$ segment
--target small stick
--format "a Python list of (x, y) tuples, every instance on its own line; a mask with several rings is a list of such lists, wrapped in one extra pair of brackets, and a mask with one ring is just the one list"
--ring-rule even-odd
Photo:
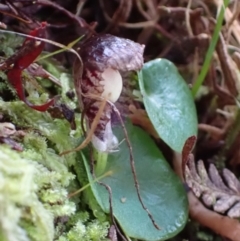
[(132, 171), (134, 178), (134, 183), (137, 193), (137, 195), (142, 207), (147, 213), (149, 217), (152, 222), (152, 223), (156, 229), (161, 230), (161, 229), (155, 221), (151, 213), (148, 209), (143, 202), (143, 201), (140, 194), (140, 189), (139, 184), (137, 180), (137, 176), (135, 167), (134, 163), (134, 159), (133, 155), (132, 148), (128, 135), (126, 128), (119, 112), (119, 111), (114, 104), (109, 101), (107, 102), (112, 105), (114, 111), (117, 115), (119, 119), (124, 132), (124, 133), (128, 148), (129, 148), (130, 158), (130, 163)]
[(238, 95), (238, 91), (236, 87), (236, 82), (238, 78), (237, 75), (236, 71), (233, 66), (234, 62), (233, 61), (230, 57), (227, 51), (227, 48), (225, 44), (224, 39), (221, 33), (220, 32), (219, 40), (216, 46), (216, 50), (218, 55), (221, 67), (224, 77), (225, 83), (229, 91), (233, 97), (236, 97)]
[(192, 3), (192, 0), (189, 0), (188, 3), (185, 13), (185, 18), (187, 30), (190, 37), (193, 37), (194, 36), (193, 33), (191, 26), (190, 19), (190, 11)]
[(82, 9), (85, 4), (87, 0), (79, 0), (77, 5), (76, 14), (74, 15), (79, 16), (80, 16), (80, 14), (82, 10)]
[[(20, 36), (26, 37), (30, 39), (38, 40), (43, 41), (43, 42), (48, 43), (60, 48), (64, 48), (65, 50), (70, 52), (76, 55), (76, 56), (80, 62), (81, 64), (82, 62), (82, 60), (80, 56), (77, 51), (72, 48), (71, 46), (67, 46), (51, 40), (44, 38), (33, 36), (32, 36), (28, 34), (17, 33), (12, 31), (6, 30), (1, 29), (0, 32), (14, 34), (16, 34)], [(0, 66), (0, 69), (4, 69), (2, 68), (6, 66)]]
[(98, 183), (103, 186), (104, 186), (107, 191), (109, 195), (109, 208), (111, 219), (116, 229), (118, 234), (121, 236), (122, 240), (127, 241), (127, 240), (121, 232), (118, 227), (115, 220), (113, 213), (112, 195), (112, 191), (110, 186), (105, 184), (106, 183), (100, 182), (98, 180)]
[(62, 12), (71, 19), (72, 19), (78, 23), (80, 27), (82, 27), (88, 29), (91, 33), (95, 33), (95, 32), (92, 28), (92, 27), (88, 25), (84, 19), (76, 15), (75, 15), (67, 10), (63, 7), (56, 3), (48, 0), (36, 0), (35, 3), (36, 4), (50, 6)]

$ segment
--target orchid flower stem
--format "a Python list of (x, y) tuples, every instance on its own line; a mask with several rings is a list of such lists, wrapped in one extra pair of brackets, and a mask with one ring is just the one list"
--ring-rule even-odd
[(100, 152), (96, 150), (94, 150), (94, 159), (98, 161), (97, 162), (95, 168), (95, 172), (97, 176), (102, 174), (102, 172), (103, 174), (106, 168), (108, 156), (108, 153), (104, 152)]

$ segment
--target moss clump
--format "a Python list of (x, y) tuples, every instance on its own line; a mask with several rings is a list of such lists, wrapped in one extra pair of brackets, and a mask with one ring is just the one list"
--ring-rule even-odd
[[(0, 204), (0, 240), (5, 241), (26, 241), (30, 240), (31, 232), (35, 238), (31, 240), (44, 240), (49, 241), (53, 240), (54, 235), (53, 214), (45, 208), (43, 203), (40, 202), (37, 194), (38, 190), (38, 185), (34, 179), (39, 171), (33, 161), (28, 159), (23, 159), (18, 153), (0, 145)], [(23, 225), (28, 223), (30, 225)]]
[[(8, 83), (6, 73), (0, 70), (0, 113), (4, 120), (12, 123), (25, 134), (18, 136), (9, 136), (23, 146), (23, 152), (12, 151), (9, 146), (0, 144), (0, 241), (50, 241), (54, 240), (65, 241), (74, 241), (80, 240), (85, 241), (106, 240), (109, 225), (104, 214), (100, 209), (89, 188), (85, 192), (69, 198), (69, 194), (77, 190), (88, 182), (86, 170), (75, 152), (62, 157), (58, 153), (71, 149), (77, 145), (81, 136), (80, 118), (78, 113), (76, 119), (77, 125), (76, 130), (71, 131), (71, 127), (67, 120), (62, 117), (52, 117), (49, 112), (41, 113), (30, 108), (21, 101), (17, 100), (14, 89)], [(66, 98), (66, 92), (73, 89), (73, 84), (70, 75), (62, 72), (63, 68), (57, 73), (63, 88), (56, 87), (55, 92), (59, 93), (59, 102), (63, 103), (73, 109), (77, 106), (76, 98), (72, 99)], [(40, 85), (24, 70), (23, 75), (25, 79), (25, 87), (28, 93), (29, 100), (33, 103), (37, 103), (47, 101), (48, 95), (42, 90), (38, 93)], [(21, 46), (21, 39), (7, 35), (0, 38), (0, 50), (6, 58), (12, 55), (16, 46)], [(51, 70), (53, 66), (50, 61), (44, 61), (44, 67)], [(58, 71), (56, 66), (53, 71)], [(93, 208), (92, 212), (88, 207)], [(98, 215), (95, 215), (96, 209)]]
[[(85, 169), (75, 153), (62, 157), (58, 155), (60, 151), (68, 149), (75, 145), (78, 139), (69, 136), (69, 127), (67, 122), (63, 119), (54, 119), (47, 113), (40, 113), (33, 110), (20, 101), (8, 102), (0, 101), (0, 111), (6, 116), (11, 119), (13, 123), (23, 128), (25, 133), (22, 143), (24, 148), (24, 152), (17, 152), (4, 145), (0, 146), (0, 198), (1, 202), (0, 213), (0, 240), (6, 241), (31, 240), (37, 241), (64, 240), (84, 240), (88, 241), (101, 240), (106, 240), (106, 236), (108, 231), (108, 224), (105, 216), (99, 208), (89, 188), (82, 196), (79, 195), (69, 199), (68, 194), (80, 188), (79, 179), (82, 185), (88, 182)], [(95, 210), (98, 209), (99, 221), (85, 211), (88, 205)], [(76, 133), (81, 132), (77, 129)]]
[[(47, 113), (42, 113), (32, 110), (20, 101), (5, 102), (0, 99), (0, 111), (6, 116), (11, 119), (14, 124), (20, 126), (24, 129), (25, 134), (22, 143), (24, 148), (24, 152), (18, 152), (11, 150), (5, 146), (0, 146), (0, 198), (2, 204), (0, 208), (0, 220), (2, 229), (0, 231), (1, 240), (5, 241), (32, 240), (36, 241), (65, 240), (85, 240), (83, 241), (106, 240), (108, 229), (108, 224), (105, 216), (97, 204), (89, 188), (82, 196), (79, 195), (69, 199), (68, 194), (80, 188), (79, 180), (83, 185), (88, 182), (85, 170), (81, 161), (75, 153), (60, 158), (58, 153), (64, 150), (72, 148), (77, 142), (78, 138), (70, 137), (69, 135), (70, 125), (63, 119), (54, 119)], [(99, 221), (87, 213), (87, 218), (83, 214), (88, 205), (98, 213)], [(75, 133), (80, 133), (79, 128)]]

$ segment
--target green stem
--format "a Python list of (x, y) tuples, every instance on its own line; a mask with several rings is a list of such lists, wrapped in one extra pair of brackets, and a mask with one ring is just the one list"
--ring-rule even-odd
[(210, 43), (210, 45), (206, 54), (206, 55), (203, 66), (199, 75), (197, 79), (192, 88), (192, 93), (193, 97), (195, 97), (199, 89), (203, 83), (204, 81), (210, 66), (210, 64), (215, 48), (219, 37), (219, 33), (221, 30), (222, 24), (224, 17), (225, 9), (228, 5), (229, 4), (229, 0), (225, 0), (224, 3), (224, 4), (221, 8), (220, 12), (217, 19), (217, 23), (215, 27), (212, 39)]
[(96, 176), (101, 175), (105, 171), (107, 163), (108, 158), (108, 154), (104, 152), (99, 152), (96, 150), (94, 150), (94, 159), (98, 161), (97, 162), (95, 168), (95, 172)]
[(54, 52), (47, 54), (43, 56), (38, 57), (37, 60), (38, 61), (45, 59), (60, 53), (72, 48), (73, 46), (81, 40), (83, 40), (81, 39), (85, 36), (84, 35), (82, 36), (70, 43), (64, 48), (57, 50)]

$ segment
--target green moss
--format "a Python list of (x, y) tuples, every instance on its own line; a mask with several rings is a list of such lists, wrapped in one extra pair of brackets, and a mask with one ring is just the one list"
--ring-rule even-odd
[[(29, 238), (30, 234), (29, 229), (34, 229), (34, 233), (37, 238), (31, 240), (43, 240), (47, 241), (53, 240), (54, 233), (53, 220), (53, 216), (50, 210), (45, 209), (44, 204), (39, 201), (37, 193), (37, 186), (34, 181), (34, 177), (36, 174), (36, 169), (33, 162), (30, 160), (21, 158), (19, 154), (0, 145), (0, 198), (1, 202), (0, 209), (0, 233), (3, 240), (9, 241), (30, 240)], [(21, 223), (29, 223), (29, 225), (21, 226)]]
[[(46, 241), (55, 239), (58, 240), (84, 240), (88, 241), (93, 240), (106, 240), (108, 225), (105, 214), (101, 210), (93, 196), (90, 189), (85, 190), (84, 195), (78, 195), (70, 199), (68, 198), (68, 194), (80, 188), (78, 181), (72, 170), (76, 170), (78, 178), (83, 185), (88, 182), (84, 168), (79, 157), (74, 153), (61, 158), (58, 154), (59, 150), (65, 150), (70, 148), (70, 144), (77, 141), (69, 137), (66, 125), (64, 120), (54, 120), (46, 113), (40, 113), (32, 110), (20, 102), (5, 102), (1, 101), (0, 110), (11, 118), (15, 124), (19, 121), (26, 129), (26, 133), (23, 139), (24, 151), (18, 152), (11, 150), (5, 146), (0, 146), (1, 150), (0, 163), (0, 183), (5, 183), (6, 187), (2, 184), (0, 186), (1, 191), (0, 198), (3, 202), (0, 208), (4, 208), (0, 216), (2, 230), (0, 230), (1, 240), (7, 241), (22, 240)], [(100, 220), (89, 219), (89, 214), (84, 210), (87, 206), (91, 207), (95, 216)], [(67, 217), (67, 222), (62, 223), (62, 217)]]
[(11, 34), (1, 34), (0, 39), (0, 47), (2, 52), (4, 52), (5, 56), (8, 57), (9, 57), (14, 54), (14, 49), (20, 45), (22, 43), (23, 39), (22, 37), (15, 35), (15, 36)]
[(80, 241), (78, 240), (85, 241), (105, 241), (110, 240), (106, 238), (107, 234), (107, 231), (109, 227), (109, 225), (107, 222), (103, 223), (101, 223), (97, 220), (96, 220), (92, 222), (85, 223), (81, 220), (78, 220), (77, 222), (68, 233), (65, 234), (60, 237), (59, 237), (58, 241)]
[[(81, 157), (75, 153), (71, 153), (65, 156), (58, 155), (63, 151), (71, 149), (77, 145), (82, 134), (80, 123), (80, 114), (76, 115), (77, 129), (71, 131), (70, 124), (63, 118), (54, 118), (47, 112), (42, 113), (29, 108), (26, 104), (18, 100), (5, 101), (3, 96), (0, 100), (0, 113), (8, 120), (15, 124), (17, 130), (21, 129), (24, 133), (22, 140), (19, 136), (15, 139), (23, 145), (23, 151), (19, 152), (12, 150), (7, 145), (0, 145), (0, 241), (50, 241), (54, 240), (65, 241), (85, 241), (106, 240), (109, 225), (106, 220), (106, 217), (98, 205), (89, 188), (85, 192), (69, 198), (68, 196), (89, 182), (88, 181), (85, 169), (81, 162)], [(70, 100), (66, 96), (66, 92), (73, 89), (73, 83), (69, 74), (59, 72), (60, 80), (63, 88), (55, 87), (60, 96), (60, 102), (65, 104), (74, 110), (77, 106), (77, 99)], [(37, 82), (32, 80), (25, 72), (24, 76), (27, 80), (25, 84), (29, 93), (28, 98), (33, 103), (39, 103), (39, 96), (41, 103), (47, 100), (47, 94), (43, 92), (40, 95), (33, 85)], [(21, 45), (19, 39), (14, 40), (9, 35), (0, 38), (1, 43), (0, 50), (8, 57), (14, 53), (14, 48)], [(11, 89), (8, 83), (6, 74), (0, 70), (0, 92), (4, 95), (5, 91)], [(86, 211), (90, 207), (94, 211)], [(53, 71), (57, 72), (57, 68)], [(47, 66), (47, 59), (45, 63)]]

